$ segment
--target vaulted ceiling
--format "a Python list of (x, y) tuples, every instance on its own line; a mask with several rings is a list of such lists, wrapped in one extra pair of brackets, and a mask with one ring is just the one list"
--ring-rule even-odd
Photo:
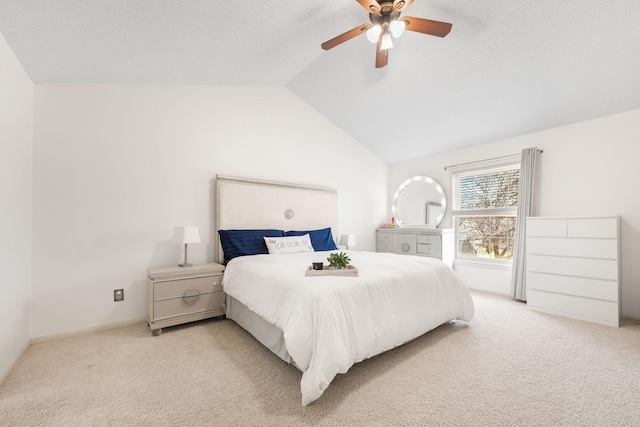
[(177, 0), (0, 0), (0, 31), (34, 82), (247, 85), (282, 85), (289, 88), (388, 164), (392, 164), (462, 147), (556, 127), (640, 107), (640, 0), (416, 0), (402, 14), (453, 23), (452, 31), (444, 39), (406, 31), (389, 52), (389, 66), (379, 69), (374, 68), (375, 46), (362, 35), (325, 52), (319, 44), (369, 20), (366, 12), (356, 0), (257, 1)]

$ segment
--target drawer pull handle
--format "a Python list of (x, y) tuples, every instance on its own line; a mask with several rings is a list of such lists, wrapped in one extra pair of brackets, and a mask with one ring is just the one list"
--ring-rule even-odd
[(408, 252), (410, 249), (410, 245), (407, 243), (403, 243), (401, 246), (401, 250), (404, 252)]
[(186, 303), (191, 305), (195, 303), (199, 298), (200, 295), (197, 289), (189, 289), (184, 293), (183, 298)]

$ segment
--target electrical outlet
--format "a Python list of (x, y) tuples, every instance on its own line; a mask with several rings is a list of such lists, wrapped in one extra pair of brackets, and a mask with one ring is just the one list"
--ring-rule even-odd
[(124, 290), (122, 289), (117, 289), (115, 290), (114, 291), (114, 301), (123, 301), (124, 299)]

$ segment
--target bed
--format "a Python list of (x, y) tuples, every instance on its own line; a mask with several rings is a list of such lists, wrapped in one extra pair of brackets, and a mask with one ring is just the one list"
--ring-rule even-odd
[(315, 262), (326, 262), (329, 254), (337, 252), (334, 237), (337, 226), (337, 192), (332, 189), (218, 176), (216, 188), (217, 196), (218, 261), (226, 264), (223, 281), (227, 317), (239, 324), (275, 354), (302, 371), (301, 388), (303, 406), (321, 397), (337, 373), (346, 373), (353, 364), (403, 344), (451, 320), (471, 321), (475, 308), (467, 289), (455, 273), (440, 260), (413, 256), (357, 251), (344, 251), (351, 259), (350, 264), (357, 268), (357, 276), (307, 276), (307, 269)]

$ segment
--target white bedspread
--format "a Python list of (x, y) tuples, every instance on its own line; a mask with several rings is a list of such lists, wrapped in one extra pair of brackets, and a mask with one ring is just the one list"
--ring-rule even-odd
[(261, 255), (238, 257), (229, 262), (224, 272), (224, 291), (283, 331), (288, 352), (303, 373), (301, 382), (302, 404), (306, 405), (320, 397), (329, 384), (338, 373), (345, 373), (353, 364), (405, 343), (452, 319), (471, 320), (474, 313), (473, 303), (467, 289), (453, 270), (437, 259), (383, 253), (346, 251), (351, 258), (351, 262), (359, 271), (359, 277), (307, 277), (304, 270), (314, 262), (325, 262), (330, 252), (303, 253), (282, 255)]

